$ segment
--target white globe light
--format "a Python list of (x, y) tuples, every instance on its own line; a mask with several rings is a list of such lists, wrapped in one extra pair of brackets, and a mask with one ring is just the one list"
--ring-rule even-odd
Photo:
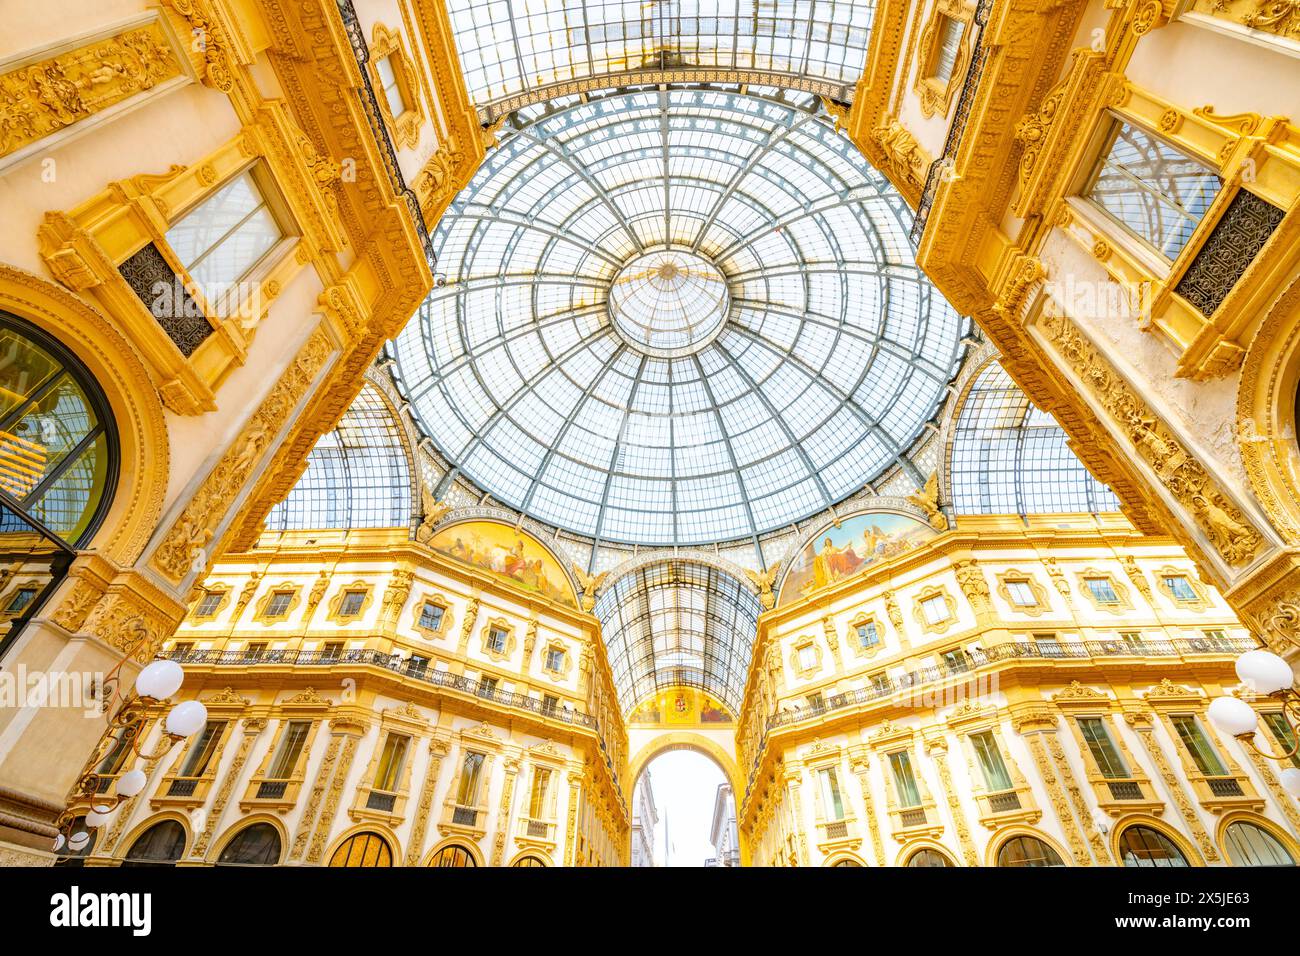
[(92, 805), (92, 810), (95, 812), (106, 815), (112, 812), (114, 808), (113, 805), (101, 803), (102, 804)]
[(1266, 650), (1252, 650), (1243, 654), (1237, 659), (1235, 667), (1238, 678), (1255, 692), (1261, 694), (1271, 694), (1291, 687), (1294, 677), (1290, 667), (1283, 658)]
[(66, 837), (61, 833), (56, 835), (53, 844), (53, 851), (57, 853), (63, 849), (67, 842)]
[(1257, 725), (1257, 716), (1253, 708), (1242, 700), (1232, 697), (1220, 697), (1211, 702), (1208, 709), (1208, 716), (1217, 729), (1234, 737), (1253, 733)]
[(1291, 767), (1281, 771), (1279, 775), (1280, 782), (1285, 790), (1292, 795), (1300, 797), (1300, 768)]
[(165, 723), (166, 732), (174, 736), (187, 737), (199, 731), (204, 725), (207, 719), (206, 707), (200, 701), (186, 701), (172, 708), (167, 715)]
[(172, 660), (156, 660), (143, 668), (136, 679), (135, 689), (140, 695), (163, 701), (173, 695), (180, 687), (183, 681), (183, 670), (179, 664)]
[(86, 847), (89, 842), (90, 836), (85, 830), (74, 833), (69, 839), (68, 844), (69, 848), (75, 851), (78, 851)]
[(108, 822), (109, 818), (107, 814), (91, 811), (85, 815), (85, 824), (89, 827), (99, 827)]
[(147, 782), (145, 773), (141, 770), (135, 769), (121, 775), (117, 780), (116, 789), (119, 795), (125, 797), (131, 797), (141, 792)]

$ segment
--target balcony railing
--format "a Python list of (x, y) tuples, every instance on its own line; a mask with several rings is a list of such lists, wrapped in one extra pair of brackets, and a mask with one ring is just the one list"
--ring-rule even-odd
[(541, 699), (504, 691), (464, 676), (424, 667), (409, 667), (406, 659), (374, 649), (360, 649), (337, 653), (297, 650), (268, 650), (255, 660), (249, 660), (242, 651), (191, 650), (175, 658), (183, 665), (266, 667), (271, 666), (304, 667), (332, 667), (354, 665), (376, 666), (419, 682), (453, 690), (506, 706), (528, 711), (551, 720), (598, 730), (598, 721), (591, 715), (543, 703)]
[(914, 809), (904, 809), (900, 811), (899, 816), (900, 823), (903, 827), (907, 828), (923, 826), (928, 823), (928, 818), (924, 808), (916, 808)]
[(962, 138), (988, 54), (988, 48), (981, 43), (983, 29), (989, 20), (994, 0), (979, 0), (974, 16), (971, 43), (975, 51), (964, 79), (953, 120), (949, 126), (942, 154), (933, 161), (929, 169), (910, 232), (911, 242), (917, 246), (924, 232), (939, 184), (953, 167), (956, 151)]
[(289, 781), (285, 780), (277, 781), (263, 781), (259, 786), (256, 795), (256, 799), (283, 799), (286, 793)]
[(1117, 782), (1108, 782), (1107, 787), (1113, 800), (1140, 800), (1144, 798), (1140, 784), (1134, 781), (1119, 781)]
[(768, 731), (842, 709), (889, 697), (896, 693), (963, 674), (1003, 661), (1017, 659), (1090, 660), (1111, 657), (1170, 657), (1208, 655), (1235, 655), (1258, 647), (1253, 638), (1243, 637), (1206, 638), (1131, 642), (1121, 640), (1105, 641), (1061, 642), (1043, 646), (1035, 643), (1007, 642), (984, 648), (973, 648), (968, 653), (968, 659), (957, 666), (942, 665), (918, 669), (896, 677), (875, 678), (873, 685), (827, 696), (819, 706), (808, 705), (781, 711), (771, 716), (767, 723)]
[(366, 805), (368, 809), (386, 813), (391, 813), (394, 808), (397, 794), (379, 791), (371, 791), (367, 799)]
[(452, 821), (455, 824), (464, 826), (475, 827), (479, 811), (476, 807), (457, 806), (453, 808)]
[(1014, 790), (988, 794), (989, 809), (994, 813), (1000, 813), (1021, 810), (1021, 804), (1018, 793)]
[(431, 270), (435, 261), (431, 236), (417, 197), (407, 184), (400, 167), (394, 145), (383, 121), (376, 92), (373, 88), (367, 67), (370, 57), (369, 48), (352, 0), (337, 0), (337, 6), (361, 73), (363, 84), (362, 105), (375, 137), (384, 153), (384, 163), (396, 194), (405, 202), (408, 207)]
[(189, 797), (194, 794), (199, 778), (176, 778), (171, 781), (166, 795), (177, 797)]
[(1219, 797), (1229, 797), (1244, 796), (1243, 791), (1238, 781), (1231, 777), (1206, 779), (1212, 794)]

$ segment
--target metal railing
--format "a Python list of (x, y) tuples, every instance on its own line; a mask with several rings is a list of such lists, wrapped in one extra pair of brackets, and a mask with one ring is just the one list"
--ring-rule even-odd
[(971, 672), (988, 665), (1014, 659), (1090, 660), (1109, 657), (1169, 657), (1207, 655), (1235, 655), (1258, 647), (1252, 637), (1207, 637), (1190, 639), (1128, 641), (1113, 640), (1042, 644), (1030, 642), (1006, 642), (989, 647), (969, 649), (967, 659), (954, 666), (944, 665), (921, 668), (896, 677), (879, 677), (869, 686), (827, 696), (820, 704), (796, 707), (773, 714), (766, 723), (768, 731), (837, 710), (889, 697), (896, 693)]
[(592, 715), (543, 703), (541, 699), (504, 691), (464, 676), (421, 666), (412, 667), (406, 659), (374, 649), (349, 650), (338, 653), (298, 650), (268, 650), (252, 661), (241, 651), (200, 650), (194, 649), (173, 657), (179, 664), (190, 665), (263, 667), (272, 666), (305, 667), (333, 667), (353, 665), (376, 666), (419, 682), (453, 690), (496, 703), (537, 714), (547, 719), (598, 730), (598, 722)]
[(976, 9), (971, 27), (975, 32), (970, 41), (974, 51), (964, 79), (953, 119), (948, 129), (943, 151), (930, 165), (910, 232), (912, 245), (918, 245), (924, 232), (939, 184), (943, 180), (945, 171), (953, 168), (957, 148), (964, 133), (974, 98), (988, 55), (988, 48), (981, 43), (983, 30), (989, 19), (994, 0), (980, 0)]
[(435, 264), (432, 238), (417, 197), (407, 184), (398, 161), (396, 150), (383, 120), (377, 96), (372, 84), (367, 67), (370, 57), (369, 49), (352, 0), (335, 0), (362, 77), (363, 87), (362, 105), (373, 133), (383, 152), (385, 165), (395, 192), (408, 206), (431, 272)]
[(371, 791), (367, 798), (367, 808), (381, 812), (390, 813), (393, 811), (396, 799), (396, 794), (379, 791)]

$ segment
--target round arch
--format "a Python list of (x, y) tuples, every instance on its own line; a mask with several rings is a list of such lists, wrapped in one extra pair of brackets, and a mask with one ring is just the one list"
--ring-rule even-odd
[(1300, 538), (1300, 446), (1297, 442), (1297, 400), (1300, 387), (1300, 326), (1296, 321), (1300, 311), (1300, 279), (1295, 280), (1267, 314), (1244, 356), (1237, 395), (1237, 441), (1250, 485), (1274, 526), (1292, 543)]
[(385, 825), (375, 822), (368, 822), (355, 825), (338, 836), (321, 858), (328, 864), (338, 850), (350, 839), (357, 836), (367, 834), (373, 835), (384, 841), (387, 845), (392, 858), (392, 867), (402, 866), (401, 844), (392, 829)]
[(0, 308), (35, 324), (73, 353), (102, 390), (116, 426), (121, 465), (112, 499), (93, 537), (80, 548), (96, 551), (125, 566), (136, 562), (157, 526), (167, 492), (170, 469), (170, 447), (161, 401), (148, 373), (128, 342), (98, 311), (64, 289), (22, 269), (0, 264)]
[(508, 867), (513, 868), (524, 865), (524, 861), (530, 859), (538, 861), (543, 868), (550, 868), (555, 865), (549, 855), (541, 850), (528, 849), (519, 852), (508, 862)]
[(429, 851), (421, 865), (426, 868), (432, 866), (433, 862), (441, 851), (449, 847), (455, 846), (466, 851), (474, 861), (476, 867), (487, 867), (487, 862), (477, 842), (463, 837), (456, 836), (445, 839), (437, 844)]
[[(1076, 865), (1073, 856), (1060, 842), (1045, 832), (1026, 826), (1017, 825), (1004, 828), (995, 832), (988, 841), (985, 852), (985, 866), (996, 869), (998, 855), (1002, 848), (1009, 840), (1019, 836), (1029, 837), (1039, 840), (1052, 849), (1061, 860), (1064, 866), (1068, 867)], [(951, 856), (945, 849), (945, 854)]]
[(949, 861), (950, 866), (954, 868), (960, 866), (959, 855), (938, 841), (924, 838), (908, 842), (900, 849), (895, 859), (894, 865), (898, 867), (908, 867), (911, 858), (922, 851), (928, 850), (939, 854)]
[(852, 866), (864, 867), (868, 866), (867, 862), (858, 855), (848, 851), (838, 851), (827, 857), (823, 862), (822, 866), (828, 868), (845, 865)]
[(1168, 824), (1149, 814), (1129, 814), (1117, 820), (1110, 834), (1110, 842), (1112, 855), (1118, 866), (1123, 866), (1120, 838), (1126, 830), (1134, 826), (1143, 826), (1156, 831), (1171, 841), (1180, 850), (1190, 866), (1195, 867), (1207, 866), (1204, 859), (1189, 839)]
[(185, 855), (193, 846), (194, 835), (191, 829), (189, 818), (178, 811), (164, 811), (148, 817), (130, 830), (125, 837), (117, 842), (113, 858), (120, 863), (126, 860), (129, 852), (134, 846), (137, 840), (153, 827), (159, 824), (170, 821), (178, 823), (184, 832), (184, 847), (180, 859), (184, 859)]
[(280, 855), (276, 863), (270, 865), (282, 865), (289, 843), (289, 835), (283, 823), (271, 814), (254, 814), (236, 821), (214, 842), (205, 859), (208, 864), (215, 865), (226, 847), (245, 830), (257, 824), (269, 824), (278, 834), (280, 841)]
[[(741, 801), (746, 791), (746, 781), (731, 755), (716, 742), (701, 734), (690, 731), (672, 731), (657, 735), (640, 749), (629, 761), (624, 791), (630, 798), (642, 773), (655, 758), (665, 753), (677, 750), (696, 750), (716, 763), (730, 785), (739, 815)], [(748, 839), (744, 831), (738, 825), (737, 829), (740, 847), (741, 865), (748, 866), (750, 859)]]
[(1227, 849), (1226, 838), (1228, 828), (1235, 823), (1245, 823), (1258, 827), (1276, 839), (1291, 856), (1296, 865), (1300, 865), (1300, 844), (1284, 828), (1258, 813), (1242, 810), (1236, 810), (1223, 815), (1216, 828), (1215, 842), (1225, 861), (1231, 865), (1236, 865)]

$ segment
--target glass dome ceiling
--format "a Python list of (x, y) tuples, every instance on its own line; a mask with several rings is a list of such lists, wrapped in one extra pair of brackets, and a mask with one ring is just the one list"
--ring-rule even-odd
[(652, 545), (701, 544), (757, 536), (826, 510), (904, 459), (926, 421), (934, 415), (957, 368), (965, 324), (919, 272), (906, 237), (911, 213), (892, 187), (822, 115), (811, 96), (796, 103), (714, 89), (622, 93), (546, 113), (503, 137), (440, 223), (434, 241), (445, 284), (433, 291), (393, 344), (394, 374), (422, 428), (454, 466), (499, 500), (552, 525), (601, 540)]

